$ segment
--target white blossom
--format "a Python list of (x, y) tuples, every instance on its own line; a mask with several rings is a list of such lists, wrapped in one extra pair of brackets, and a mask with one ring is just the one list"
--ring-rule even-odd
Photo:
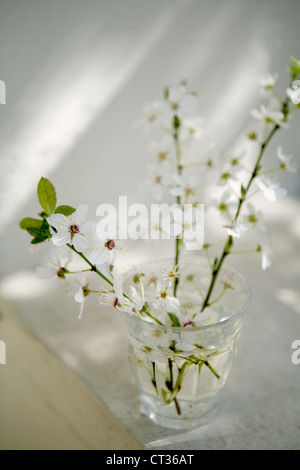
[(134, 286), (130, 286), (129, 292), (129, 296), (130, 300), (128, 299), (124, 300), (124, 305), (129, 307), (133, 313), (140, 313), (145, 305), (145, 301), (141, 295)]
[(202, 247), (203, 243), (204, 234), (201, 236), (204, 230), (202, 212), (200, 207), (189, 207), (183, 210), (181, 207), (176, 207), (173, 212), (173, 221), (171, 225), (171, 235), (176, 237), (177, 236), (181, 238), (186, 249), (190, 250), (194, 249), (198, 249)]
[(254, 109), (251, 111), (251, 115), (256, 119), (260, 121), (265, 121), (263, 122), (279, 125), (280, 127), (287, 128), (287, 124), (283, 122), (284, 116), (282, 112), (281, 111), (277, 111), (271, 110), (267, 108), (263, 105), (261, 105), (259, 109)]
[(197, 190), (199, 186), (199, 179), (197, 175), (182, 175), (175, 174), (173, 177), (173, 184), (170, 189), (171, 196), (179, 197), (183, 197), (187, 198), (191, 196), (195, 196)]
[(223, 194), (220, 199), (221, 200), (211, 199), (207, 200), (206, 206), (209, 207), (214, 208), (218, 210), (221, 216), (227, 223), (232, 221), (232, 216), (233, 218), (232, 211), (234, 208), (235, 210), (237, 206), (236, 202), (230, 200), (232, 195), (230, 191), (228, 190), (223, 193)]
[(197, 107), (197, 101), (196, 97), (188, 92), (185, 84), (178, 84), (180, 85), (170, 87), (168, 90), (168, 95), (167, 99), (170, 106), (171, 111), (176, 115), (182, 118), (188, 117), (195, 114)]
[(205, 122), (202, 116), (195, 116), (197, 117), (192, 117), (184, 119), (183, 118), (182, 125), (182, 138), (185, 139), (189, 137), (192, 137), (196, 139), (200, 139), (203, 137), (204, 133), (204, 122)]
[(260, 83), (262, 90), (262, 94), (267, 94), (274, 90), (275, 85), (278, 80), (278, 74), (271, 74), (269, 73), (261, 79)]
[(268, 269), (272, 264), (273, 252), (273, 250), (270, 243), (266, 237), (261, 236), (259, 240), (259, 245), (258, 250), (261, 254), (261, 262), (262, 270), (264, 271)]
[(155, 200), (160, 200), (162, 197), (164, 189), (170, 182), (169, 171), (169, 167), (166, 163), (168, 162), (163, 162), (160, 164), (148, 165), (148, 183), (151, 187), (153, 196)]
[(136, 127), (141, 127), (145, 132), (149, 132), (162, 126), (165, 109), (164, 103), (160, 101), (156, 101), (146, 104), (142, 111), (142, 115), (140, 119), (136, 123)]
[(228, 157), (228, 166), (234, 174), (244, 169), (242, 161), (246, 154), (245, 152), (240, 152), (238, 153), (234, 153)]
[(122, 282), (122, 276), (118, 274), (114, 276), (113, 285), (110, 290), (103, 289), (97, 297), (97, 301), (96, 301), (98, 305), (111, 306), (117, 309), (117, 310), (121, 310), (125, 300), (123, 293)]
[(277, 181), (273, 178), (270, 177), (263, 174), (255, 178), (256, 183), (266, 199), (269, 201), (273, 202), (286, 196), (287, 192), (286, 189), (281, 187), (278, 181)]
[[(186, 335), (190, 335), (190, 328), (202, 325), (210, 318), (212, 314), (212, 310), (208, 307), (202, 312), (195, 313), (195, 309), (193, 308), (184, 309), (184, 305), (182, 309), (182, 310), (178, 315), (181, 325), (187, 328), (187, 332)], [(181, 339), (183, 339), (183, 336), (181, 336)]]
[(297, 168), (296, 164), (294, 160), (294, 156), (292, 155), (284, 155), (282, 151), (282, 147), (278, 147), (277, 152), (277, 156), (280, 161), (280, 167), (285, 170), (289, 172), (293, 173), (297, 172)]
[(226, 165), (220, 169), (216, 177), (218, 186), (224, 186), (230, 182), (233, 181), (238, 181), (237, 175), (236, 174), (238, 170), (238, 166), (234, 167), (233, 165)]
[(245, 208), (246, 214), (244, 214), (241, 218), (240, 226), (242, 230), (249, 230), (255, 228), (259, 231), (262, 232), (266, 232), (266, 227), (263, 221), (264, 217), (264, 215), (261, 211), (257, 211), (254, 206), (250, 203), (247, 203), (247, 204)]
[(85, 299), (88, 296), (89, 292), (88, 285), (86, 277), (84, 273), (77, 273), (75, 277), (72, 282), (69, 282), (66, 287), (66, 293), (72, 294), (74, 297), (75, 302), (79, 303), (79, 319), (81, 319), (83, 314)]
[(161, 283), (166, 283), (164, 282), (170, 283), (174, 282), (174, 280), (179, 278), (180, 277), (180, 273), (178, 269), (178, 266), (169, 265), (159, 269), (157, 273), (157, 278), (163, 282)]
[(235, 238), (239, 238), (241, 234), (242, 229), (240, 225), (235, 221), (230, 224), (231, 225), (226, 225), (228, 235), (229, 235)]
[(88, 206), (84, 204), (80, 204), (74, 213), (69, 216), (68, 217), (62, 214), (53, 214), (47, 218), (47, 222), (48, 222), (51, 228), (52, 234), (52, 242), (57, 246), (62, 246), (68, 244), (72, 244), (76, 250), (80, 252), (87, 248), (89, 244), (88, 240), (85, 234), (86, 223), (84, 224), (87, 214), (88, 210)]
[(150, 143), (148, 148), (148, 152), (156, 158), (159, 163), (164, 162), (164, 161), (169, 159), (174, 146), (174, 142), (170, 135), (166, 135), (163, 139), (159, 140), (158, 142), (154, 141)]
[(124, 248), (124, 242), (116, 238), (107, 238), (103, 239), (98, 239), (99, 246), (90, 253), (89, 258), (92, 264), (98, 266), (109, 265), (109, 266), (113, 265), (115, 258), (117, 252), (121, 252)]
[(65, 275), (69, 272), (67, 268), (70, 259), (69, 257), (67, 261), (63, 262), (60, 257), (56, 256), (51, 256), (49, 260), (49, 265), (46, 267), (37, 267), (36, 273), (39, 278), (45, 279), (49, 279), (49, 287), (52, 291), (58, 287), (60, 280), (65, 280)]
[(162, 308), (166, 309), (168, 311), (176, 313), (178, 310), (179, 312), (180, 305), (180, 301), (169, 292), (169, 291), (171, 287), (171, 282), (170, 284), (166, 286), (166, 285), (159, 282), (158, 281), (156, 285), (155, 298), (153, 304), (152, 303), (153, 307), (157, 309)]
[(255, 228), (260, 232), (266, 232), (266, 227), (263, 221), (264, 216), (261, 211), (257, 211), (251, 203), (248, 203), (246, 207), (245, 206), (246, 213), (242, 215), (239, 219), (233, 222), (227, 226), (227, 230), (228, 234), (236, 238), (240, 237), (243, 231), (248, 231)]
[(300, 80), (295, 80), (292, 85), (292, 88), (288, 88), (287, 91), (287, 96), (289, 97), (293, 104), (298, 105), (300, 104)]

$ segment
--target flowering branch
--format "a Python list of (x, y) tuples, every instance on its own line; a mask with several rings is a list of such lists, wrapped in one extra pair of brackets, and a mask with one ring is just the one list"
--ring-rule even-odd
[(104, 280), (113, 287), (113, 282), (107, 278), (104, 274), (97, 269), (95, 265), (91, 263), (83, 253), (76, 250), (74, 246), (68, 243), (66, 245), (74, 252), (78, 255), (91, 267), (90, 271), (94, 272), (97, 274)]
[[(175, 147), (177, 167), (177, 171), (179, 178), (182, 174), (181, 151), (179, 139), (179, 129), (181, 124), (179, 119), (177, 115), (175, 115), (173, 121), (174, 135), (173, 133), (175, 143)], [(175, 240), (176, 247), (175, 250), (175, 259), (174, 264), (175, 268), (179, 273), (179, 261), (180, 251), (181, 239), (177, 236)], [(174, 288), (173, 293), (174, 297), (176, 297), (179, 280), (179, 276), (176, 276), (174, 282)], [(177, 196), (176, 201), (179, 206), (182, 207), (181, 196)]]
[[(259, 173), (261, 166), (261, 162), (267, 147), (276, 133), (281, 127), (281, 123), (274, 123), (272, 129), (269, 133), (264, 142), (261, 143), (258, 157), (253, 170), (246, 187), (241, 186), (241, 196), (239, 199), (237, 210), (233, 220), (233, 227), (236, 223), (253, 182)], [(203, 303), (201, 311), (203, 312), (209, 305), (210, 298), (217, 279), (218, 275), (227, 256), (231, 253), (231, 249), (234, 244), (234, 240), (232, 235), (229, 235), (227, 239), (222, 253), (219, 260), (213, 266), (211, 282), (210, 283), (207, 294)], [(288, 95), (286, 99), (282, 104), (282, 117), (283, 115), (282, 124), (287, 121), (290, 111), (289, 107), (290, 99)]]

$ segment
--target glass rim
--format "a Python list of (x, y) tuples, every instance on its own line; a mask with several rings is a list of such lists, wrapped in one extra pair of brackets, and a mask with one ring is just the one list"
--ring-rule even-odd
[[(243, 315), (249, 307), (252, 299), (252, 291), (245, 277), (236, 269), (227, 264), (224, 268), (227, 268), (241, 279), (247, 289), (247, 298), (242, 308), (232, 316), (224, 320), (219, 321), (215, 323), (188, 328), (184, 326), (177, 327), (166, 325), (160, 325), (154, 322), (150, 321), (128, 312), (122, 312), (131, 320), (145, 324), (150, 327), (164, 332), (169, 331), (173, 333), (183, 333), (181, 332), (190, 333), (220, 327), (230, 324)], [(147, 263), (146, 261), (135, 266), (135, 268), (141, 268), (145, 266), (162, 264), (167, 262), (174, 261), (172, 258), (166, 258), (159, 260), (155, 260)], [(195, 262), (195, 257), (191, 258), (184, 256), (181, 262), (188, 262), (194, 264), (202, 263), (207, 261), (206, 257), (201, 257)], [(129, 277), (129, 271), (127, 275), (124, 274), (125, 280)], [(136, 273), (136, 269), (134, 272), (132, 266), (131, 271)]]

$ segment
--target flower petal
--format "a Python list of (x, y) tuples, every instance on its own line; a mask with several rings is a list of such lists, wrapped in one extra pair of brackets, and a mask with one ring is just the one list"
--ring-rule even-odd
[(76, 250), (76, 251), (81, 252), (87, 248), (89, 244), (87, 238), (83, 235), (79, 233), (80, 234), (75, 234), (72, 241), (73, 245)]
[(51, 239), (54, 245), (57, 246), (61, 246), (65, 245), (71, 241), (71, 236), (69, 232), (63, 231), (64, 232), (59, 232), (53, 235)]
[(70, 217), (70, 218), (74, 223), (75, 224), (80, 226), (85, 220), (86, 218), (89, 207), (88, 205), (84, 204), (80, 204), (76, 210)]
[(70, 223), (69, 219), (64, 215), (62, 214), (53, 214), (46, 219), (50, 226), (54, 227), (57, 231), (63, 231), (68, 230)]
[(49, 279), (55, 276), (57, 271), (56, 270), (55, 268), (49, 267), (37, 267), (36, 270), (36, 275), (40, 278), (45, 279)]

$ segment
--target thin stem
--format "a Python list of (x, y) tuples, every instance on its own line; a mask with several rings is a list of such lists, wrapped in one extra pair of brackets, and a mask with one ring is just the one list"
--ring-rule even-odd
[(210, 285), (201, 310), (203, 312), (208, 305), (209, 303), (210, 297), (217, 279), (218, 274), (221, 269), (221, 268), (226, 257), (229, 253), (229, 249), (231, 244), (233, 243), (232, 240), (232, 236), (229, 236), (226, 242), (226, 244), (218, 264), (216, 268), (215, 267), (212, 273), (212, 277)]
[(213, 305), (219, 301), (223, 296), (225, 293), (227, 289), (227, 288), (224, 287), (223, 291), (221, 293), (215, 300), (211, 301), (208, 305), (209, 307)]
[(155, 362), (152, 362), (152, 383), (156, 391), (157, 395), (158, 395), (157, 383), (156, 378), (156, 366)]
[(159, 325), (162, 326), (164, 326), (164, 324), (159, 320), (151, 314), (151, 313), (145, 305), (142, 311), (148, 315), (151, 319)]
[(208, 361), (204, 360), (203, 361), (203, 362), (208, 369), (213, 373), (218, 380), (221, 378), (219, 374), (216, 371), (211, 365)]
[(209, 254), (208, 249), (209, 248), (205, 248), (203, 247), (205, 251), (206, 256), (208, 263), (209, 266), (212, 271), (213, 267), (212, 261)]
[(249, 201), (249, 199), (253, 197), (259, 193), (260, 193), (260, 189), (258, 189), (256, 190), (250, 194), (246, 196), (248, 197), (245, 199), (245, 202)]
[[(250, 177), (247, 185), (244, 191), (239, 200), (238, 207), (233, 221), (233, 225), (236, 222), (240, 214), (241, 209), (245, 201), (250, 188), (260, 169), (260, 164), (265, 151), (269, 143), (273, 137), (280, 127), (280, 124), (275, 124), (273, 128), (268, 135), (265, 140), (261, 145), (259, 154), (253, 171)], [(209, 301), (217, 279), (219, 273), (226, 258), (231, 251), (231, 248), (234, 242), (233, 238), (230, 234), (227, 239), (221, 256), (217, 264), (212, 273), (211, 281), (202, 307), (202, 311), (209, 305)], [(283, 112), (285, 112), (284, 122), (287, 119), (288, 115), (288, 99), (283, 105)]]
[(278, 166), (264, 171), (259, 174), (268, 174), (273, 173), (280, 170), (281, 169), (282, 169), (281, 165), (278, 165)]
[(96, 268), (96, 266), (91, 263), (85, 256), (82, 252), (78, 252), (73, 245), (72, 245), (68, 243), (67, 246), (73, 251), (77, 254), (91, 267), (91, 271), (95, 272), (103, 279), (112, 286), (113, 286), (113, 282), (107, 278), (107, 277)]
[(144, 288), (144, 286), (140, 276), (139, 277), (139, 282), (141, 290), (141, 295), (143, 300), (145, 299)]
[(192, 281), (191, 281), (196, 290), (202, 299), (203, 301), (205, 298), (205, 297), (203, 293), (200, 289), (199, 287), (193, 279)]
[[(177, 166), (178, 175), (180, 176), (182, 175), (182, 171), (181, 152), (178, 133), (178, 128), (175, 128), (174, 131), (173, 138), (174, 136), (175, 147)], [(175, 259), (174, 263), (178, 270), (180, 270), (179, 269), (180, 246), (181, 240), (178, 236), (175, 241)], [(179, 277), (176, 277), (175, 281), (174, 282), (174, 290), (173, 292), (175, 298), (176, 296), (179, 283)], [(177, 204), (181, 207), (182, 206), (181, 202), (181, 198), (179, 195), (176, 199)]]
[(247, 254), (254, 253), (258, 251), (256, 247), (255, 249), (245, 250), (234, 251), (230, 251), (230, 254), (237, 255), (243, 254)]

